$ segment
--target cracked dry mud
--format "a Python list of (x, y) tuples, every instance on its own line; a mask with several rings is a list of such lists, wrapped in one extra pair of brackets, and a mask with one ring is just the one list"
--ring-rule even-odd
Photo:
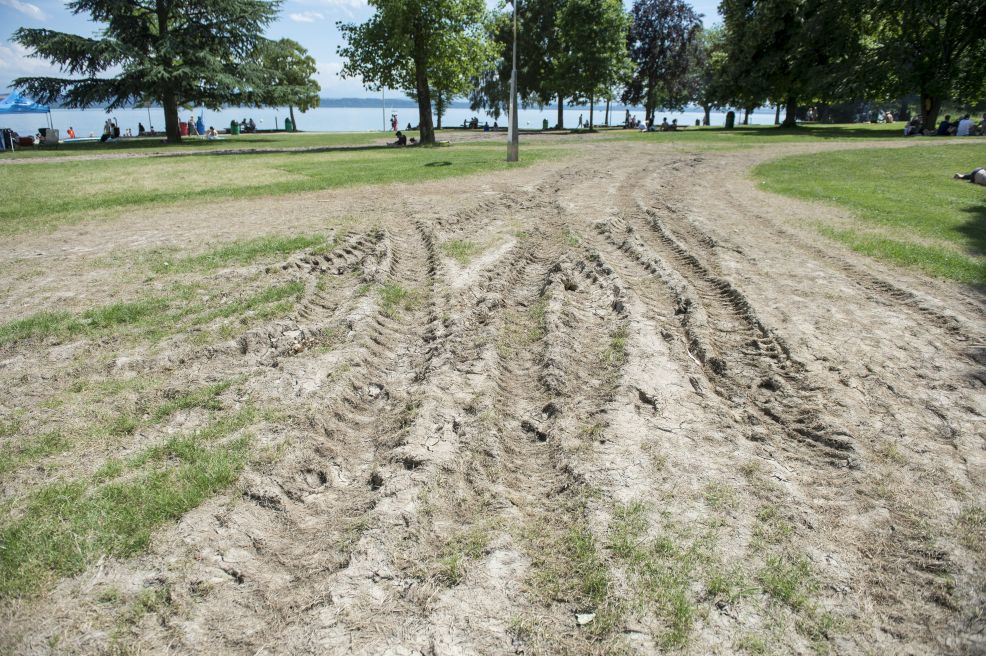
[[(124, 560), (107, 558), (35, 597), (4, 604), (2, 650), (12, 653), (394, 654), (689, 653), (981, 654), (986, 650), (986, 559), (980, 539), (961, 519), (986, 504), (986, 300), (976, 291), (925, 279), (857, 256), (815, 235), (808, 224), (832, 210), (764, 194), (745, 176), (753, 163), (826, 146), (796, 145), (712, 153), (600, 141), (572, 157), (502, 174), (143, 212), (136, 216), (13, 239), (3, 258), (6, 322), (57, 302), (69, 308), (140, 294), (141, 278), (98, 261), (168, 244), (193, 251), (205, 242), (284, 234), (339, 231), (334, 246), (217, 273), (208, 282), (221, 294), (240, 284), (302, 283), (306, 291), (290, 313), (205, 345), (180, 332), (153, 349), (105, 340), (19, 343), (0, 348), (0, 379), (9, 392), (0, 409), (26, 408), (30, 421), (45, 422), (44, 398), (82, 376), (161, 378), (177, 389), (236, 377), (241, 395), (279, 412), (250, 427), (257, 445), (276, 455), (251, 461), (238, 483), (155, 533), (148, 553)], [(111, 453), (92, 445), (59, 469), (83, 475)], [(451, 240), (473, 241), (481, 250), (465, 265), (445, 256), (441, 245)], [(5, 500), (46, 475), (32, 469), (15, 471), (3, 485)], [(163, 591), (153, 609), (121, 622), (128, 604), (144, 590)], [(389, 283), (410, 293), (391, 308), (372, 290)], [(149, 430), (144, 444), (165, 438)]]

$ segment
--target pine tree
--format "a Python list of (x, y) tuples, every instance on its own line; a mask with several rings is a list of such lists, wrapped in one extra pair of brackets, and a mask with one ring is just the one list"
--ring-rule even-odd
[[(159, 103), (163, 106), (168, 142), (180, 142), (178, 111), (181, 106), (200, 105), (215, 109), (241, 100), (260, 82), (254, 77), (258, 67), (245, 64), (262, 39), (263, 30), (276, 16), (280, 0), (74, 0), (66, 6), (75, 14), (89, 14), (93, 21), (106, 24), (100, 36), (91, 38), (44, 29), (18, 29), (13, 39), (39, 57), (59, 65), (69, 77), (29, 77), (16, 79), (13, 84), (44, 104), (59, 101), (70, 107), (85, 107), (105, 103), (108, 111), (133, 103), (140, 105)], [(113, 77), (100, 77), (117, 68), (121, 71)]]

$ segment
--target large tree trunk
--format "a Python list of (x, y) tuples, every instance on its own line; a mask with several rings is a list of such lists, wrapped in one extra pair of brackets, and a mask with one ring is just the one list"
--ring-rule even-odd
[(431, 97), (427, 74), (427, 56), (424, 49), (423, 44), (416, 44), (416, 54), (414, 59), (416, 92), (419, 114), (419, 144), (435, 144), (435, 137), (433, 125)]
[(168, 143), (175, 144), (179, 144), (181, 140), (178, 111), (178, 103), (174, 93), (166, 93), (162, 101), (165, 119), (165, 131)]
[(711, 105), (703, 105), (704, 114), (703, 121), (703, 126), (710, 126), (711, 121), (710, 119), (711, 109)]
[(749, 119), (752, 112), (752, 109), (748, 108), (744, 108), (744, 115), (742, 123), (744, 125), (749, 125)]
[(610, 99), (607, 99), (606, 105), (605, 116), (605, 126), (609, 127), (610, 117)]
[(590, 107), (589, 126), (589, 130), (592, 131), (593, 127), (593, 121), (594, 101), (594, 97), (591, 93), (589, 98), (590, 102)]
[(784, 122), (782, 123), (782, 127), (787, 128), (792, 128), (797, 127), (797, 110), (798, 106), (796, 97), (792, 96), (789, 96), (786, 101), (786, 112)]
[(922, 123), (925, 130), (937, 130), (937, 119), (941, 109), (941, 98), (922, 93), (921, 96), (921, 107)]
[(435, 113), (437, 120), (437, 129), (440, 130), (442, 129), (442, 119), (445, 109), (442, 96), (440, 91), (436, 91)]
[(780, 120), (780, 105), (778, 102), (775, 107), (775, 113), (774, 124), (775, 126), (780, 125), (781, 121)]
[(557, 129), (564, 129), (564, 101), (563, 97), (560, 93), (558, 96), (557, 123)]
[[(298, 128), (294, 113), (293, 112), (293, 106), (289, 106), (289, 111), (291, 122), (293, 132), (297, 132)], [(275, 131), (277, 126), (275, 124)]]

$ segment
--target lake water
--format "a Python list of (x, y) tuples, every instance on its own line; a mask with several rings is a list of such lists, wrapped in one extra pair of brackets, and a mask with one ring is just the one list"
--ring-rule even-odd
[[(392, 112), (397, 113), (400, 129), (406, 128), (408, 122), (417, 125), (417, 110), (413, 108), (333, 108), (315, 108), (303, 114), (295, 112), (299, 129), (306, 131), (357, 132), (390, 130), (389, 120)], [(129, 127), (136, 135), (139, 122), (160, 131), (164, 128), (163, 110), (159, 108), (149, 109), (121, 109), (108, 114), (100, 109), (76, 110), (57, 109), (51, 111), (51, 121), (64, 140), (68, 128), (73, 127), (79, 137), (100, 135), (107, 116), (116, 118), (123, 134)], [(205, 125), (220, 129), (228, 127), (231, 120), (253, 118), (259, 129), (284, 129), (284, 121), (288, 114), (286, 109), (234, 108), (217, 111), (195, 110), (194, 117), (203, 112)], [(0, 127), (11, 128), (22, 134), (30, 134), (47, 125), (47, 117), (41, 113), (0, 116)], [(553, 126), (557, 118), (557, 109), (521, 109), (518, 116), (520, 128), (541, 128), (544, 118)], [(463, 108), (450, 108), (443, 119), (444, 127), (461, 126), (464, 120), (477, 116), (481, 125), (487, 120), (492, 127), (494, 118)], [(677, 117), (680, 125), (695, 125), (695, 120), (703, 118), (701, 113), (687, 112), (683, 113), (659, 112), (657, 116), (658, 123), (666, 116), (669, 122)], [(588, 108), (565, 109), (565, 125), (570, 128), (577, 127), (580, 115), (587, 123), (589, 115)], [(760, 125), (773, 124), (773, 113), (758, 113), (751, 116), (751, 122)], [(712, 125), (724, 125), (725, 112), (712, 112)], [(611, 124), (622, 123), (624, 111), (612, 111)], [(604, 122), (604, 110), (594, 113), (594, 121), (598, 125)], [(194, 112), (183, 111), (179, 114), (182, 121)], [(506, 116), (500, 116), (500, 127), (507, 126)], [(642, 119), (645, 113), (641, 110), (630, 113)]]

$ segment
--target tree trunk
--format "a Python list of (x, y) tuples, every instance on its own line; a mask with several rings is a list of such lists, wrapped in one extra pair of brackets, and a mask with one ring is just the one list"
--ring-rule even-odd
[(780, 125), (781, 121), (780, 120), (780, 105), (779, 103), (775, 105), (775, 113), (774, 124), (775, 126)]
[[(289, 111), (292, 127), (292, 132), (297, 132), (298, 128), (296, 120), (293, 111), (293, 106), (289, 106)], [(275, 127), (276, 130), (276, 124)]]
[[(416, 92), (419, 114), (419, 144), (435, 144), (435, 138), (432, 115), (432, 108), (430, 90), (427, 75), (427, 58), (423, 44), (416, 44), (416, 54), (414, 59)], [(416, 34), (420, 33), (416, 29)]]
[(606, 105), (605, 116), (605, 124), (608, 128), (609, 125), (610, 119), (610, 99), (607, 99)]
[(749, 121), (750, 115), (752, 112), (752, 110), (748, 108), (744, 108), (744, 116), (742, 124), (745, 125), (749, 125)]
[(789, 96), (786, 101), (786, 112), (784, 121), (781, 127), (788, 128), (792, 128), (797, 127), (797, 107), (798, 109), (797, 99), (793, 96)]
[(173, 144), (179, 144), (181, 140), (178, 111), (178, 103), (174, 93), (166, 93), (162, 101), (165, 119), (165, 131), (168, 143)]
[(711, 109), (711, 105), (703, 105), (704, 114), (703, 121), (703, 126), (710, 126), (711, 121), (710, 119)]
[(593, 121), (594, 101), (594, 97), (591, 93), (589, 98), (590, 102), (590, 106), (589, 127), (589, 131), (593, 131)]
[(922, 123), (925, 130), (937, 130), (937, 119), (941, 109), (941, 99), (924, 93), (921, 93), (921, 103)]
[(557, 129), (564, 129), (564, 101), (563, 97), (560, 93), (558, 96), (557, 123)]
[(436, 95), (435, 110), (437, 121), (437, 128), (438, 130), (442, 129), (442, 119), (444, 112), (444, 108), (442, 96), (440, 91), (436, 91)]

